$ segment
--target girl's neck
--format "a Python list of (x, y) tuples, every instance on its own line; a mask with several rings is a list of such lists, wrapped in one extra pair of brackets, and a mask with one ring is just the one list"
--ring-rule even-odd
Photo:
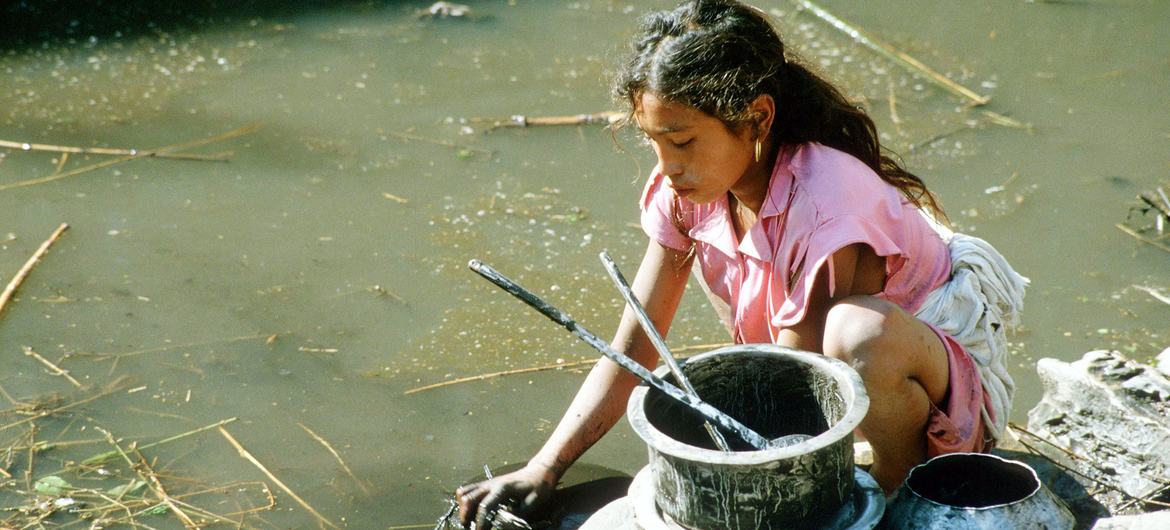
[(748, 170), (729, 191), (735, 200), (734, 202), (750, 210), (755, 214), (758, 214), (768, 191), (773, 166), (777, 155), (776, 150), (772, 148), (771, 140), (764, 143), (762, 151), (767, 154), (758, 162), (754, 162)]

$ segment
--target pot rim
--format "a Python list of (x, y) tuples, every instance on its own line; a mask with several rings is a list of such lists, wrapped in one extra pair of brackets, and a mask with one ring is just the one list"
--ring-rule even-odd
[[(708, 464), (727, 465), (759, 465), (809, 454), (836, 443), (852, 435), (855, 428), (859, 426), (868, 411), (869, 399), (860, 375), (846, 363), (823, 355), (772, 344), (740, 344), (720, 348), (691, 357), (687, 362), (697, 362), (717, 356), (733, 354), (766, 357), (781, 357), (817, 367), (836, 381), (845, 401), (846, 411), (842, 418), (823, 433), (793, 445), (765, 450), (724, 452), (683, 443), (662, 433), (646, 417), (643, 405), (650, 388), (643, 383), (635, 388), (627, 404), (627, 417), (634, 430), (652, 450), (685, 460), (700, 460)], [(662, 366), (654, 372), (661, 377), (669, 376), (669, 368)]]
[[(1008, 459), (989, 453), (967, 452), (955, 452), (936, 456), (912, 468), (902, 486), (915, 497), (934, 505), (948, 509), (976, 512), (1001, 508), (1031, 500), (1044, 486), (1034, 468), (1020, 461)], [(1009, 465), (1021, 467), (1027, 470), (1035, 485), (1028, 494), (1019, 499), (1005, 503), (976, 507), (956, 506), (939, 502), (925, 496), (913, 488), (910, 484), (910, 476), (920, 469), (936, 461), (958, 457), (973, 457), (994, 459)]]

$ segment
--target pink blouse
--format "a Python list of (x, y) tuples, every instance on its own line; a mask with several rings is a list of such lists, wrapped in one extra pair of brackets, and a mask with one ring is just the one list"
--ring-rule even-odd
[(885, 257), (887, 278), (882, 296), (913, 314), (932, 290), (948, 281), (951, 263), (946, 244), (912, 203), (896, 188), (880, 179), (868, 166), (850, 155), (815, 142), (784, 150), (779, 155), (756, 224), (737, 242), (726, 197), (701, 206), (676, 196), (657, 167), (649, 179), (641, 201), (641, 222), (646, 234), (664, 246), (685, 252), (693, 242), (704, 279), (711, 292), (730, 305), (733, 332), (737, 343), (775, 343), (779, 330), (803, 320), (815, 277), (823, 264), (829, 263), (830, 295), (834, 294), (831, 254), (855, 242), (871, 246), (877, 255)]

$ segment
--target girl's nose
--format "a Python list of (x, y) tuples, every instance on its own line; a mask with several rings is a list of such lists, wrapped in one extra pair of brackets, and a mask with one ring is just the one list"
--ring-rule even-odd
[(662, 166), (664, 175), (673, 180), (681, 176), (685, 172), (682, 164), (671, 162), (663, 161)]

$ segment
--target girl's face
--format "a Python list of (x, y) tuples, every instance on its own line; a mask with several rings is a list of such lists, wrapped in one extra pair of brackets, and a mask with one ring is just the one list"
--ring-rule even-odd
[(634, 117), (657, 156), (659, 169), (676, 193), (694, 203), (705, 204), (725, 196), (730, 191), (753, 188), (743, 181), (753, 164), (755, 143), (750, 127), (743, 127), (741, 132), (729, 130), (722, 121), (687, 105), (660, 100), (654, 93), (644, 92), (634, 103)]

